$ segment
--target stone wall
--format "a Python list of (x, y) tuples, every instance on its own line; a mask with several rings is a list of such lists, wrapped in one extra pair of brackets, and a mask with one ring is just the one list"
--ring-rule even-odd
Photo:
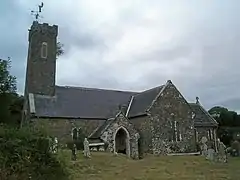
[(60, 142), (64, 142), (63, 143), (72, 139), (72, 135), (71, 135), (73, 127), (74, 128), (81, 128), (82, 131), (86, 136), (87, 137), (99, 126), (103, 124), (105, 120), (98, 120), (78, 119), (54, 119), (40, 118), (36, 118), (31, 120), (31, 122), (34, 127), (39, 128), (43, 127), (47, 132), (49, 134), (58, 138)]
[[(161, 95), (157, 98), (150, 110), (151, 119), (152, 127), (153, 127), (152, 131), (153, 137), (152, 141), (153, 147), (153, 154), (164, 154), (174, 152), (191, 152), (196, 151), (196, 148), (194, 132), (194, 123), (191, 116), (192, 112), (190, 107), (184, 98), (172, 83), (170, 82), (165, 88)], [(172, 132), (171, 123), (174, 121), (178, 122), (178, 126), (180, 131), (181, 136), (181, 140), (176, 142), (171, 142), (169, 136)]]
[(129, 120), (121, 113), (114, 119), (108, 121), (113, 121), (101, 136), (101, 138), (103, 141), (108, 143), (108, 150), (113, 153), (115, 153), (115, 136), (119, 129), (122, 128), (128, 132), (125, 133), (129, 134), (129, 136), (127, 140), (127, 155), (128, 155), (135, 159), (138, 159), (138, 143), (139, 135), (133, 124), (131, 124)]
[(130, 119), (131, 123), (132, 122), (139, 133), (140, 134), (139, 145), (139, 152), (141, 156), (142, 156), (147, 153), (152, 153), (152, 130), (151, 126), (150, 117), (147, 115), (143, 116), (141, 116)]
[[(53, 96), (55, 93), (55, 85), (56, 63), (56, 57), (57, 43), (58, 27), (55, 25), (51, 26), (46, 23), (40, 24), (38, 22), (34, 21), (29, 31), (29, 44), (28, 51), (27, 66), (26, 75), (25, 90), (25, 94), (32, 93), (37, 94), (41, 94)], [(43, 43), (47, 43), (47, 57), (42, 59), (41, 55), (41, 48)]]

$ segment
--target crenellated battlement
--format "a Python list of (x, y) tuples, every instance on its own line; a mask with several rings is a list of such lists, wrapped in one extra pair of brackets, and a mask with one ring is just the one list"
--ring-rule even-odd
[(30, 30), (29, 28), (29, 41), (33, 34), (37, 33), (38, 34), (48, 34), (52, 36), (53, 37), (57, 37), (58, 33), (58, 26), (56, 25), (52, 25), (52, 26), (47, 23), (40, 24), (39, 22), (35, 21), (33, 21), (33, 25), (32, 23)]

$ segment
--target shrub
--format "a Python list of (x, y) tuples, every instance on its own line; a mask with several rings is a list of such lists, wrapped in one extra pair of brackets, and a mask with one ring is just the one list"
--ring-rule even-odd
[(239, 156), (240, 152), (239, 154), (240, 150), (240, 145), (239, 141), (236, 140), (232, 143), (230, 151), (231, 156), (235, 157)]
[(17, 129), (4, 126), (0, 126), (0, 180), (15, 179), (26, 179), (46, 180), (44, 179), (53, 180), (57, 179), (60, 180), (68, 180), (68, 174), (66, 171), (62, 162), (58, 160), (57, 156), (53, 154), (49, 151), (50, 147), (50, 139), (45, 135), (39, 131), (34, 132), (31, 130), (26, 128), (22, 129)]

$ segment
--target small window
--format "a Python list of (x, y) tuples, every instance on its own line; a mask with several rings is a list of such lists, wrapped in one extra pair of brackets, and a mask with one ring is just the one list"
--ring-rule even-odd
[(41, 57), (43, 58), (47, 58), (48, 51), (47, 44), (48, 43), (44, 42), (42, 43), (41, 52)]

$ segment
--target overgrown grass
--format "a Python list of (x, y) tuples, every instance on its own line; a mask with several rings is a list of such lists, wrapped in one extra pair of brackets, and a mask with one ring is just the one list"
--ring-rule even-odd
[(40, 132), (36, 132), (27, 128), (19, 129), (0, 125), (0, 180), (25, 180), (29, 179), (38, 180), (68, 180), (68, 174), (66, 170), (65, 165), (63, 160), (59, 160), (57, 156), (49, 152), (51, 142), (49, 138)]
[(154, 157), (150, 155), (141, 160), (132, 160), (120, 155), (115, 157), (111, 154), (100, 152), (93, 153), (91, 159), (85, 159), (79, 151), (78, 154), (78, 158), (76, 162), (71, 161), (71, 151), (65, 151), (60, 154), (61, 158), (67, 159), (67, 168), (70, 173), (73, 180), (78, 180), (82, 179), (91, 180), (164, 180), (170, 180), (225, 180), (240, 180), (240, 158), (230, 158), (228, 164), (220, 163), (214, 163), (206, 160), (200, 156), (166, 156)]

